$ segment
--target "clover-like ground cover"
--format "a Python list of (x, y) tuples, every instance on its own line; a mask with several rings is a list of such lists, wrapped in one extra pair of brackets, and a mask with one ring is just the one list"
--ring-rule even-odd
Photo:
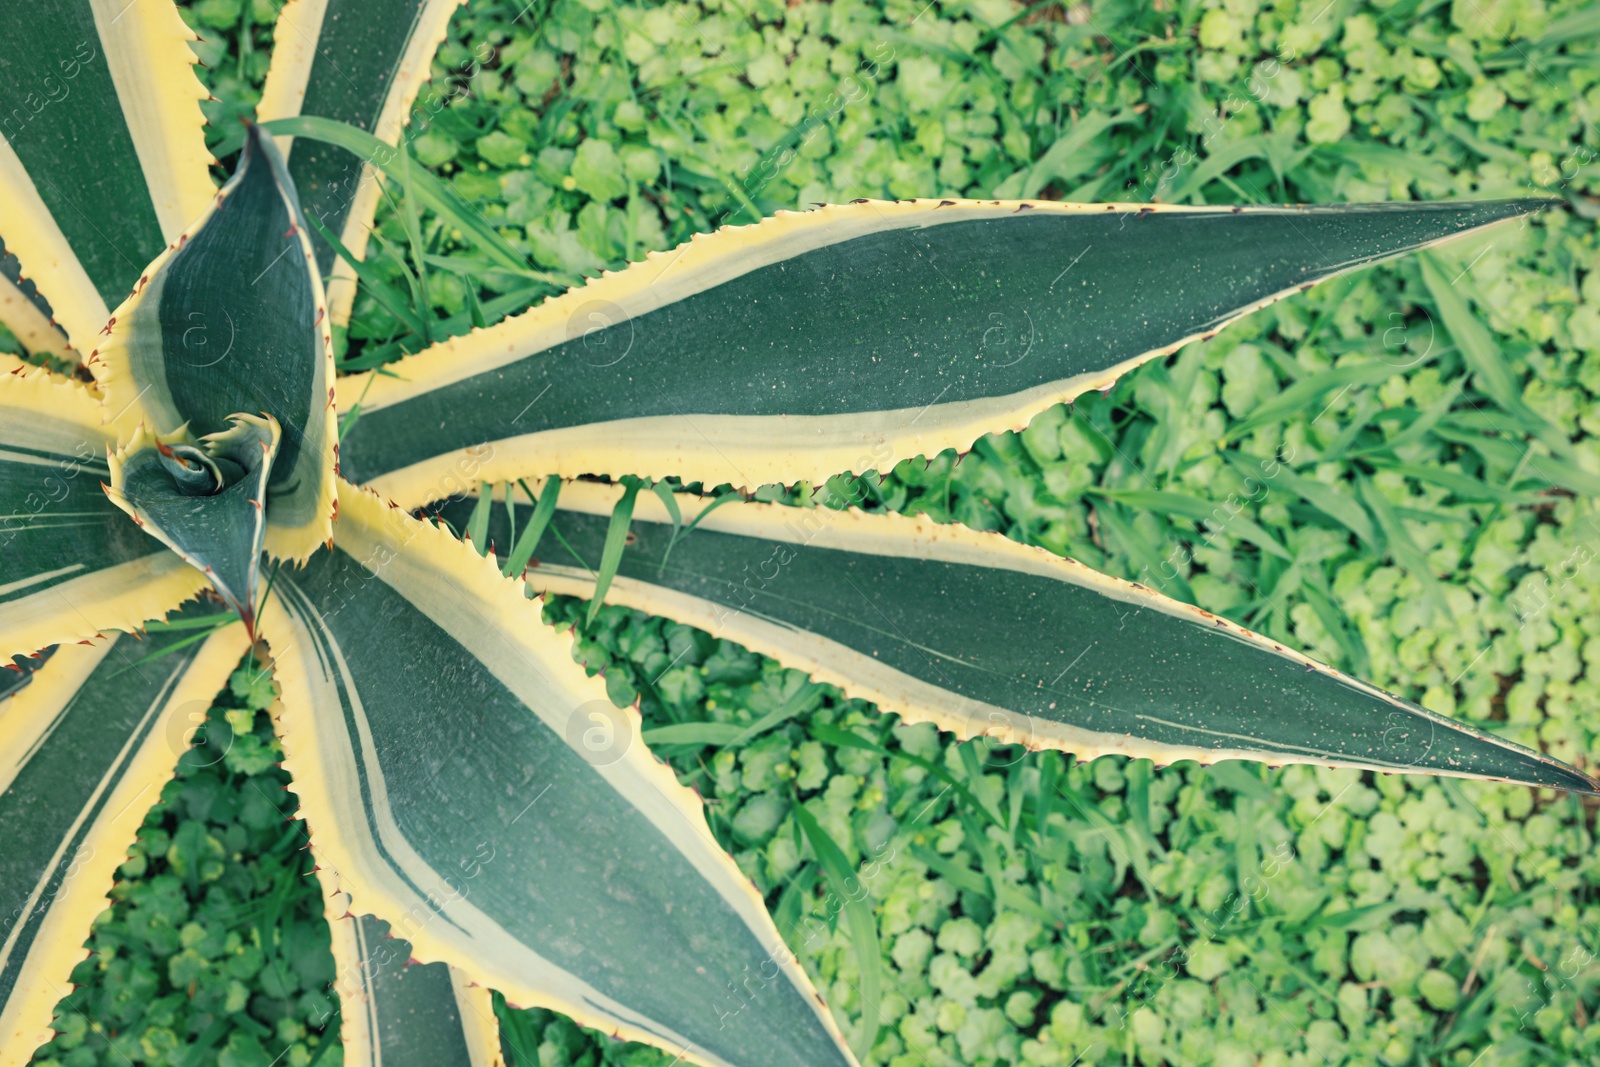
[[(1599, 193), (1600, 21), (1583, 2), (1215, 3), (1165, 11), (1133, 5), (714, 3), (668, 6), (471, 2), (440, 52), (412, 148), (550, 271), (586, 276), (751, 213), (860, 196), (1045, 195), (1098, 200), (1319, 201), (1519, 195), (1532, 183), (1577, 201), (1517, 233), (1439, 259), (1433, 289), (1418, 259), (1373, 269), (1279, 305), (1016, 434), (989, 437), (964, 459), (902, 464), (880, 482), (832, 482), (823, 500), (920, 511), (1026, 540), (1203, 604), (1426, 704), (1592, 768), (1600, 724), (1600, 448), (1600, 257), (1588, 195)], [(927, 727), (891, 729), (838, 695), (689, 628), (606, 607), (578, 647), (622, 701), (642, 694), (649, 740), (709, 802), (712, 820), (842, 1017), (855, 1022), (858, 949), (789, 810), (793, 792), (860, 869), (881, 937), (884, 997), (875, 1061), (885, 1064), (1570, 1064), (1600, 1059), (1600, 882), (1592, 804), (1488, 783), (1239, 765), (1164, 768), (1113, 757), (1068, 769), (1057, 756), (952, 744)], [(270, 687), (247, 665), (212, 711), (212, 725), (146, 822), (41, 1063), (248, 1066), (338, 1064), (325, 927), (269, 729)], [(203, 34), (214, 141), (226, 141), (264, 74), (272, 0), (199, 0), (186, 13)], [(504, 1014), (506, 1042), (517, 1065), (667, 1064), (669, 1056), (591, 1035), (546, 1012)], [(1521, 399), (1580, 445), (1576, 470), (1554, 470), (1470, 361), (1472, 339), (1452, 334), (1452, 293), (1476, 307)], [(399, 354), (389, 313), (365, 296), (357, 302), (346, 354), (366, 365)], [(740, 745), (692, 744), (695, 723), (747, 724), (790, 716)], [(464, 285), (443, 269), (428, 278), (439, 317), (467, 315)], [(1050, 831), (1042, 844), (1016, 818), (1042, 805)], [(1259, 549), (1258, 527), (1295, 558), (1286, 570)], [(1276, 454), (1292, 476), (1244, 482)], [(375, 265), (400, 286), (400, 259), (375, 247)], [(997, 322), (999, 340), (1025, 350), (1024, 326)], [(396, 219), (379, 211), (391, 247), (406, 246)], [(906, 756), (937, 764), (972, 800)], [(885, 751), (839, 743), (842, 727)]]

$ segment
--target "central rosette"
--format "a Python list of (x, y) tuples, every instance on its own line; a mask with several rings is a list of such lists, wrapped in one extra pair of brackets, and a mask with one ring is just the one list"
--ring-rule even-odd
[(337, 453), (331, 339), (321, 275), (291, 179), (273, 140), (251, 126), (238, 167), (203, 215), (153, 263), (110, 320), (109, 335), (89, 360), (120, 446), (110, 460), (109, 496), (143, 528), (204, 574), (253, 633), (263, 555), (301, 563), (332, 537)]
[(266, 532), (267, 487), (283, 433), (276, 418), (263, 415), (232, 414), (227, 429), (197, 439), (164, 441), (139, 427), (126, 447), (110, 457), (111, 484), (106, 488), (108, 496), (148, 533), (160, 539), (209, 578), (217, 590), (253, 632), (255, 612), (254, 596)]

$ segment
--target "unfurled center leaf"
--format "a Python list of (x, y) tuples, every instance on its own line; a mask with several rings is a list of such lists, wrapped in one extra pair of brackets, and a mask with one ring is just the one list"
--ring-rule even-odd
[[(281, 428), (281, 441), (262, 501), (266, 511), (266, 549), (276, 557), (304, 558), (327, 541), (331, 532), (337, 432), (332, 407), (332, 363), (324, 297), (295, 193), (272, 141), (250, 128), (237, 170), (206, 211), (143, 275), (135, 292), (114, 310), (104, 341), (89, 362), (105, 395), (106, 420), (125, 444), (139, 424), (169, 443), (187, 434), (222, 434), (236, 412), (267, 412)], [(191, 451), (175, 450), (164, 467), (180, 485), (201, 475), (209, 460)]]
[(265, 505), (267, 485), (283, 435), (277, 420), (269, 415), (234, 414), (227, 429), (204, 437), (194, 444), (162, 442), (139, 428), (128, 446), (111, 457), (108, 496), (150, 534), (168, 545), (188, 562), (205, 573), (220, 594), (253, 632), (255, 595), (266, 527)]

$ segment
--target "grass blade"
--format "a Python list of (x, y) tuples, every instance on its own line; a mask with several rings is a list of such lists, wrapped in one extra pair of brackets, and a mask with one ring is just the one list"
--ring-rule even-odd
[(643, 483), (636, 478), (628, 477), (623, 480), (626, 488), (611, 517), (596, 578), (595, 590), (588, 609), (587, 622), (592, 624), (617, 571), (625, 548), (636, 497)]
[(541, 495), (536, 497), (524, 481), (519, 479), (519, 484), (535, 505), (534, 513), (527, 527), (518, 535), (501, 572), (508, 577), (521, 575), (526, 568), (554, 514), (561, 486), (559, 477), (551, 476), (546, 479)]
[[(1273, 478), (1284, 487), (1299, 496), (1307, 503), (1347, 528), (1373, 550), (1381, 553), (1385, 546), (1370, 516), (1360, 503), (1333, 487), (1308, 476), (1292, 472), (1281, 464)], [(1230, 452), (1223, 454), (1244, 472), (1251, 474), (1254, 464), (1243, 457)]]
[(479, 300), (477, 281), (470, 275), (465, 275), (463, 281), (469, 318), (474, 329), (483, 329), (487, 327), (488, 323)]
[(652, 490), (661, 501), (672, 521), (673, 527), (671, 540), (676, 542), (681, 532), (683, 523), (681, 511), (671, 488), (663, 483), (658, 482), (652, 485)]
[(480, 492), (467, 526), (467, 533), (473, 546), (480, 556), (487, 555), (487, 532), (492, 510), (492, 492), (488, 482), (480, 484)]
[(857, 956), (860, 977), (861, 1031), (855, 1043), (856, 1056), (864, 1060), (875, 1042), (879, 1027), (882, 960), (876, 921), (868, 896), (845, 854), (808, 811), (797, 800), (792, 809), (797, 822), (810, 842), (833, 892), (840, 898)]
[(314, 217), (307, 215), (307, 221), (334, 250), (338, 256), (351, 266), (361, 284), (385, 309), (414, 333), (420, 335), (424, 334), (424, 326), (411, 307), (364, 261), (356, 258), (335, 234)]
[(1557, 452), (1570, 457), (1573, 453), (1571, 442), (1543, 417), (1524, 402), (1520, 385), (1515, 379), (1490, 331), (1472, 314), (1466, 299), (1456, 287), (1456, 282), (1447, 282), (1438, 261), (1433, 254), (1424, 253), (1420, 260), (1423, 279), (1447, 332), (1456, 345), (1479, 387), (1503, 409), (1526, 427), (1527, 431)]
[(980, 801), (964, 784), (941, 765), (901, 750), (891, 751), (849, 730), (831, 724), (813, 723), (808, 730), (813, 738), (828, 745), (861, 749), (892, 759), (904, 760), (923, 769), (952, 789), (969, 810), (980, 813), (998, 828), (1005, 829), (1004, 824), (994, 812)]
[[(495, 262), (515, 272), (530, 269), (527, 259), (504, 239), (478, 212), (467, 205), (444, 182), (425, 170), (416, 170), (412, 179), (418, 199), (466, 237)], [(401, 181), (404, 177), (397, 161), (398, 149), (359, 128), (318, 116), (300, 116), (261, 123), (262, 128), (272, 133), (305, 137), (344, 148), (375, 166), (390, 178)]]
[(408, 149), (401, 148), (398, 153), (400, 163), (403, 209), (401, 213), (416, 273), (418, 292), (418, 320), (422, 326), (421, 337), (424, 344), (432, 344), (431, 320), (433, 316), (432, 305), (427, 279), (426, 254), (420, 228), (420, 219), (416, 204), (414, 174), (415, 168)]
[[(1090, 487), (1086, 492), (1103, 496), (1137, 509), (1159, 511), (1188, 518), (1198, 523), (1212, 523), (1217, 533), (1233, 529), (1244, 539), (1264, 551), (1287, 561), (1292, 559), (1290, 553), (1270, 532), (1245, 516), (1242, 510), (1229, 516), (1224, 503), (1212, 502), (1187, 494), (1162, 490), (1109, 489)], [(1202, 526), (1200, 533), (1205, 536), (1206, 527)]]

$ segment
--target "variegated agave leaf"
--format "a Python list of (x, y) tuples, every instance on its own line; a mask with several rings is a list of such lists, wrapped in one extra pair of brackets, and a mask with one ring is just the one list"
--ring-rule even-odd
[(30, 300), (0, 299), (0, 312), (7, 327), (19, 320), (38, 339), (40, 314), (53, 321), (73, 348), (85, 354), (94, 347), (111, 311), (137, 283), (143, 270), (204, 208), (214, 192), (199, 103), (208, 94), (190, 69), (196, 61), (187, 44), (195, 39), (171, 3), (116, 0), (43, 0), (29, 4), (7, 4), (0, 13), (0, 62), (14, 93), (0, 122), (0, 240), (18, 262), (21, 275), (38, 285)]
[[(678, 493), (670, 512), (660, 497), (644, 494), (633, 510), (633, 540), (607, 593), (609, 601), (699, 626), (843, 688), (847, 694), (966, 737), (1071, 751), (1086, 759), (1113, 752), (1168, 762), (1243, 759), (1496, 779), (1588, 793), (1596, 784), (1564, 764), (1366, 685), (1209, 612), (1001, 536), (915, 517), (743, 502), (722, 503)], [(562, 537), (549, 539), (524, 577), (536, 592), (591, 596), (620, 487), (578, 483), (563, 487), (552, 524)], [(499, 547), (522, 541), (504, 508), (489, 509), (486, 539)], [(464, 529), (475, 505), (470, 499), (442, 508), (441, 516)]]
[(855, 1062), (791, 951), (783, 944), (755, 889), (711, 836), (698, 799), (640, 744), (637, 712), (612, 706), (601, 683), (572, 661), (570, 639), (544, 627), (518, 585), (448, 535), (354, 487), (342, 486), (334, 549), (279, 575), (261, 627), (273, 646), (283, 706), (277, 720), (319, 865), (332, 869), (354, 912), (385, 917), (421, 960), (449, 962), (517, 1003), (553, 1006), (588, 1025), (671, 1048), (688, 1060), (723, 1067), (762, 1064), (814, 1067)]
[(499, 1030), (489, 990), (471, 982), (466, 972), (443, 963), (423, 963), (413, 958), (413, 945), (394, 933), (390, 923), (371, 915), (353, 913), (350, 895), (339, 888), (337, 875), (327, 868), (316, 870), (323, 892), (336, 971), (334, 986), (340, 1002), (339, 1033), (345, 1061), (354, 1064), (391, 1064), (407, 1067), (504, 1067)]
[(1535, 211), (1543, 201), (1237, 208), (918, 200), (856, 203), (791, 213), (705, 236), (590, 283), (514, 318), (401, 361), (382, 376), (350, 376), (339, 383), (341, 409), (361, 411), (342, 447), (345, 474), (408, 506), (525, 474), (628, 474), (748, 488), (890, 467), (903, 459), (968, 447), (984, 433), (1023, 427), (1038, 411), (1114, 382), (1122, 373), (1321, 280)]
[(141, 424), (163, 439), (185, 432), (200, 437), (224, 432), (241, 416), (270, 415), (282, 430), (267, 476), (265, 548), (275, 556), (303, 559), (328, 540), (331, 531), (337, 446), (331, 343), (322, 286), (294, 189), (270, 138), (251, 126), (237, 170), (196, 222), (142, 274), (138, 291), (115, 310), (103, 342), (88, 362), (104, 394), (107, 417), (125, 442)]
[[(858, 202), (713, 234), (403, 362), (392, 376), (334, 382), (329, 329), (349, 309), (350, 276), (306, 226), (302, 206), (359, 258), (377, 187), (455, 0), (289, 0), (261, 112), (281, 141), (248, 127), (236, 173), (219, 192), (208, 179), (187, 32), (167, 0), (49, 0), (0, 13), (0, 64), (19, 84), (72, 85), (0, 126), (0, 320), (34, 352), (84, 356), (92, 386), (5, 359), (0, 367), (0, 657), (0, 830), (0, 1067), (22, 1063), (39, 1041), (126, 844), (194, 719), (256, 636), (267, 643), (283, 692), (277, 719), (322, 879), (340, 972), (346, 1063), (486, 1067), (499, 1057), (488, 987), (713, 1067), (853, 1065), (853, 1053), (746, 878), (709, 833), (700, 804), (641, 744), (637, 711), (613, 707), (515, 579), (524, 570), (536, 589), (609, 598), (707, 627), (910, 717), (1037, 747), (1209, 760), (1230, 756), (1482, 777), (1591, 792), (1582, 773), (1372, 689), (1216, 618), (1029, 548), (922, 519), (706, 503), (639, 480), (669, 476), (745, 487), (823, 477), (970, 444), (1321, 279), (1536, 211), (1540, 202), (1227, 209), (952, 201)], [(610, 475), (626, 488), (578, 484), (512, 516), (458, 502), (474, 544), (509, 557), (500, 565), (340, 475), (336, 397), (354, 420), (343, 472), (408, 508), (527, 475)], [(505, 271), (535, 274), (488, 224), (468, 218), (463, 231)], [(578, 557), (537, 556), (538, 531), (552, 522)], [(128, 635), (210, 588), (210, 594), (140, 644)], [(263, 603), (262, 557), (281, 561)], [(446, 194), (424, 179), (422, 200), (439, 209)]]
[(8, 357), (0, 357), (0, 659), (30, 654), (50, 644), (86, 640), (118, 630), (130, 631), (151, 618), (160, 618), (206, 586), (206, 578), (137, 527), (101, 490), (110, 479), (108, 455), (116, 443), (102, 426), (100, 402), (79, 382), (61, 379)]
[(173, 549), (190, 565), (205, 574), (224, 601), (253, 629), (255, 612), (254, 598), (266, 530), (265, 504), (268, 499), (268, 481), (282, 437), (278, 422), (269, 415), (255, 416), (235, 414), (228, 429), (201, 438), (198, 444), (160, 442), (139, 428), (128, 445), (110, 458), (111, 483), (106, 494), (143, 529)]

